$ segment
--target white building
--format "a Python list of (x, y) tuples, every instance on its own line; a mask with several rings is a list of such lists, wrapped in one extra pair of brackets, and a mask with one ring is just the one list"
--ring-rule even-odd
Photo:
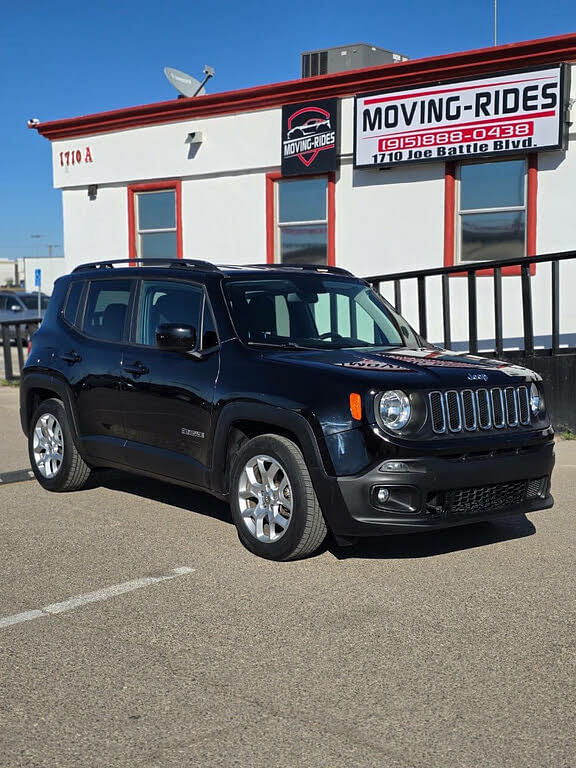
[(49, 296), (52, 294), (54, 282), (60, 277), (69, 271), (66, 261), (63, 257), (27, 257), (23, 259), (24, 269), (24, 287), (26, 291), (33, 291), (37, 290), (36, 279), (36, 270), (40, 269), (40, 283), (41, 291)]
[[(157, 256), (208, 260), (217, 263), (313, 261), (345, 267), (361, 276), (576, 249), (576, 133), (573, 125), (576, 85), (567, 93), (576, 55), (576, 34), (326, 75), (189, 99), (182, 99), (44, 123), (34, 127), (52, 142), (54, 185), (63, 195), (65, 257), (68, 269), (86, 261)], [(532, 278), (535, 344), (546, 344), (550, 334), (550, 266), (534, 266)], [(576, 306), (571, 297), (576, 284), (576, 262), (562, 264), (560, 341), (574, 345), (569, 335), (576, 331)], [(522, 334), (519, 277), (503, 277), (504, 323), (511, 346)], [(481, 347), (495, 337), (490, 303), (494, 284), (489, 275), (478, 279), (479, 336)], [(467, 338), (466, 280), (452, 279), (453, 340)], [(440, 281), (430, 281), (428, 338), (441, 340)], [(404, 291), (403, 312), (417, 325), (415, 284)], [(326, 99), (336, 99), (337, 117), (326, 112)], [(290, 175), (282, 174), (282, 154), (293, 153), (284, 159)], [(503, 274), (518, 275), (519, 267), (506, 267)]]

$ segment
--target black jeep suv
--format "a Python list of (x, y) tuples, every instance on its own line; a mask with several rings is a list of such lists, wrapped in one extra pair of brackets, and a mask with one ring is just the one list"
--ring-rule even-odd
[(114, 467), (207, 491), (229, 501), (240, 540), (254, 554), (283, 561), (312, 554), (330, 532), (341, 544), (361, 536), (434, 529), (551, 507), (550, 478), (554, 462), (553, 433), (545, 409), (541, 383), (537, 374), (515, 365), (437, 349), (418, 336), (401, 316), (364, 282), (339, 268), (291, 265), (216, 267), (203, 261), (150, 261), (89, 263), (57, 281), (43, 324), (34, 335), (21, 386), (21, 423), (28, 438), (31, 464), (39, 483), (49, 491), (69, 491), (83, 487), (94, 467)]

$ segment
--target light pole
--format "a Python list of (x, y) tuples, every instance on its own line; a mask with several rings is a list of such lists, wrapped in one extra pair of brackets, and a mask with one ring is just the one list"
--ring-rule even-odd
[[(42, 234), (31, 234), (29, 238), (37, 240), (42, 238), (46, 236)], [(34, 256), (37, 257), (38, 255), (38, 245), (36, 242), (34, 250)]]
[(60, 245), (56, 244), (46, 244), (46, 246), (48, 249), (48, 257), (51, 258), (52, 258), (52, 249), (58, 248), (61, 247)]

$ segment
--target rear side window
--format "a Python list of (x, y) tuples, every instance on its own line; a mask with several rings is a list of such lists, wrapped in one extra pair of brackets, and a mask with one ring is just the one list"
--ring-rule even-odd
[(78, 311), (84, 285), (84, 281), (75, 281), (70, 284), (65, 302), (63, 316), (71, 325), (77, 325), (77, 321)]
[(84, 332), (91, 336), (108, 341), (122, 341), (129, 302), (132, 280), (102, 280), (90, 282), (86, 305), (83, 328)]

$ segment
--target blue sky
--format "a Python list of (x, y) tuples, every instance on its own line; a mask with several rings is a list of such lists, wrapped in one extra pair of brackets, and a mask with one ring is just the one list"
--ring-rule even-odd
[[(178, 0), (52, 0), (0, 0), (0, 143), (2, 162), (0, 169), (0, 258), (47, 253), (45, 243), (62, 244), (61, 202), (59, 192), (52, 190), (50, 143), (26, 127), (26, 118), (37, 117), (43, 121), (169, 99), (175, 94), (162, 73), (166, 64), (199, 76), (205, 63), (217, 69), (209, 91), (220, 91), (299, 77), (299, 55), (302, 50), (359, 42), (369, 42), (416, 58), (491, 45), (493, 0), (395, 0), (364, 0), (360, 4), (345, 0), (307, 0), (293, 3), (256, 0), (197, 2)], [(499, 0), (499, 42), (506, 43), (576, 31), (576, 3), (572, 0)], [(42, 239), (31, 239), (32, 233), (45, 235)]]

